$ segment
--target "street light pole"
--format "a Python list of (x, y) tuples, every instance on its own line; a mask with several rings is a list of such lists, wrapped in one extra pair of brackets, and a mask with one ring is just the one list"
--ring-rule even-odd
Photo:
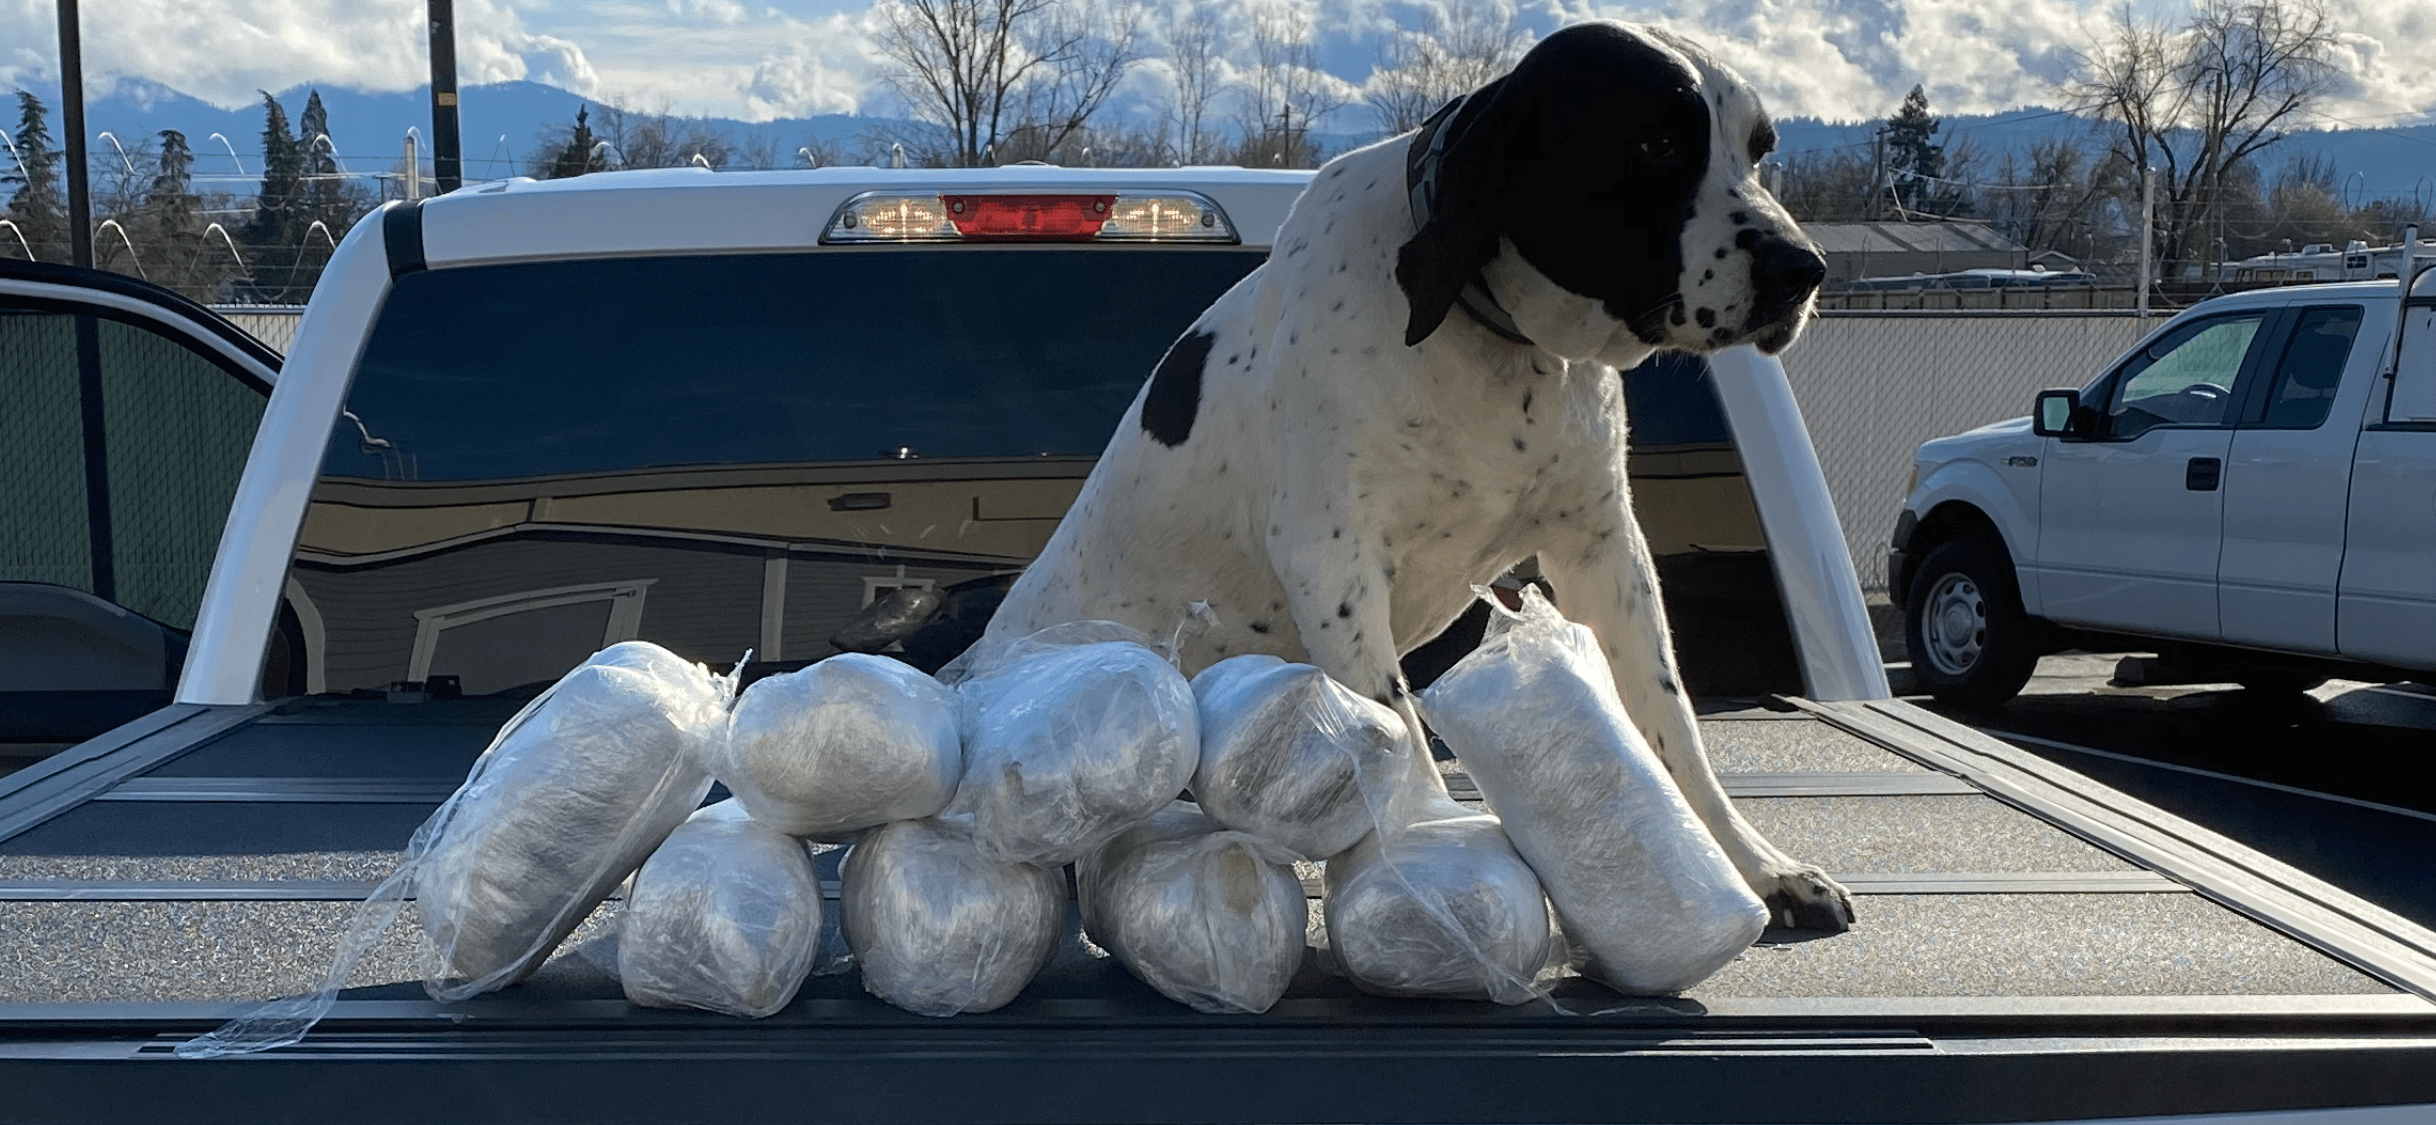
[(458, 90), (453, 28), (453, 0), (428, 0), (430, 43), (433, 159), (437, 194), (448, 194), (461, 186), (461, 147), (459, 125)]
[(65, 147), (68, 221), (72, 260), (77, 267), (92, 268), (94, 261), (81, 76), (81, 54), (77, 0), (56, 0), (60, 57), (62, 116)]

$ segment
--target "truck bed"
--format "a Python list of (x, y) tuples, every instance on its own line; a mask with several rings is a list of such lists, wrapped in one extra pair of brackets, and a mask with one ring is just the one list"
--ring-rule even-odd
[[(815, 977), (789, 1009), (765, 1021), (635, 1008), (581, 949), (612, 903), (531, 982), (461, 1005), (429, 1002), (416, 981), (409, 916), (366, 961), (330, 1017), (301, 1045), (255, 1058), (189, 1063), (169, 1051), (255, 1001), (308, 989), (324, 973), (339, 932), (415, 827), (455, 786), (514, 703), (309, 699), (250, 708), (174, 707), (0, 782), (0, 1079), (10, 1119), (132, 1120), (173, 1096), (207, 1119), (321, 1118), (353, 1091), (416, 1091), (345, 1104), (345, 1116), (397, 1121), (502, 1116), (523, 1120), (846, 1118), (866, 1120), (2014, 1120), (2436, 1102), (2436, 936), (2335, 888), (2035, 757), (1902, 703), (1781, 700), (1703, 714), (1711, 757), (1747, 816), (1787, 852), (1825, 866), (1858, 895), (1858, 926), (1841, 936), (1773, 930), (1750, 952), (1682, 999), (1631, 999), (1577, 979), (1546, 1003), (1518, 1006), (1374, 999), (1356, 991), (1314, 954), (1284, 1000), (1263, 1017), (1203, 1016), (1161, 998), (1078, 938), (1012, 1006), (992, 1014), (926, 1021), (864, 995), (854, 972)], [(1476, 798), (1455, 761), (1449, 787)]]

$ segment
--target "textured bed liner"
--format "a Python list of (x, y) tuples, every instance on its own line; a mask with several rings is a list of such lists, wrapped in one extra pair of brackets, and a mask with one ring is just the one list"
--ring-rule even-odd
[[(261, 1000), (295, 991), (318, 979), (359, 895), (393, 866), (399, 849), (512, 708), (487, 700), (403, 706), (366, 701), (318, 701), (254, 722), (133, 776), (0, 843), (0, 1005), (147, 1005)], [(1840, 936), (1775, 931), (1686, 999), (1689, 1003), (1735, 998), (2395, 996), (2391, 984), (1894, 751), (1803, 713), (1745, 711), (1703, 718), (1710, 753), (1750, 819), (1786, 850), (1846, 878), (1860, 895), (1858, 927)], [(1152, 1009), (1164, 1003), (1077, 941), (1010, 1012), (1052, 999), (1097, 997)], [(411, 912), (359, 970), (348, 999), (418, 998)], [(504, 995), (615, 1001), (617, 986), (569, 943), (541, 978)], [(1325, 952), (1315, 950), (1288, 1001), (1331, 1001), (1393, 1016), (1399, 1005), (1367, 999), (1327, 972)], [(877, 1007), (849, 972), (812, 981), (798, 1008)], [(1559, 1004), (1582, 1011), (1633, 1003), (1584, 981), (1560, 988)], [(1448, 766), (1458, 795), (1470, 792), (1458, 763)]]

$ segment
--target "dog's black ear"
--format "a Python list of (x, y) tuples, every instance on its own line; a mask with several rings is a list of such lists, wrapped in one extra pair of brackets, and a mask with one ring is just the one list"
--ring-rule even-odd
[(1482, 86), (1442, 128), (1445, 135), (1430, 197), (1429, 218), (1399, 250), (1395, 275), (1411, 310), (1404, 342), (1412, 347), (1428, 337), (1442, 323), (1463, 287), (1498, 251), (1498, 216), (1505, 199), (1518, 132), (1524, 125), (1526, 95), (1505, 77)]

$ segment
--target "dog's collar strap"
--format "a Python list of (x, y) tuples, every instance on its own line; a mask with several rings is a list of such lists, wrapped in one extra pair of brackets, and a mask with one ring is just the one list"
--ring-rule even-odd
[[(1408, 149), (1408, 191), (1415, 230), (1427, 225), (1432, 214), (1438, 176), (1448, 141), (1449, 125), (1468, 100), (1468, 94), (1449, 102), (1424, 123)], [(1477, 270), (1457, 293), (1456, 302), (1468, 316), (1492, 333), (1511, 342), (1526, 345), (1534, 344), (1490, 293)]]

